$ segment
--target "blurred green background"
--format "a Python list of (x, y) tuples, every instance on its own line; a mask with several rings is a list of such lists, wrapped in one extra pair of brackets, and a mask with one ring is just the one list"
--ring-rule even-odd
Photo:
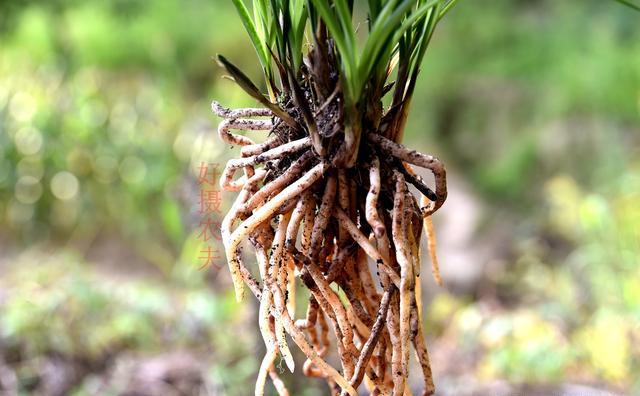
[[(213, 97), (229, 106), (256, 105), (226, 79), (211, 58), (221, 52), (257, 79), (260, 69), (230, 2), (196, 0), (6, 1), (0, 2), (0, 390), (8, 395), (251, 395), (262, 348), (252, 303), (235, 304), (225, 264), (199, 270), (196, 166), (203, 161), (222, 163), (236, 152), (219, 143), (215, 130), (218, 121), (208, 110)], [(425, 278), (426, 326), (436, 379), (442, 395), (460, 395), (471, 389), (498, 384), (584, 384), (628, 394), (640, 394), (640, 64), (640, 15), (612, 1), (497, 0), (490, 2), (461, 1), (438, 28), (424, 65), (404, 143), (443, 158), (451, 178), (449, 201), (435, 217), (444, 289)], [(317, 395), (326, 392), (317, 381), (283, 374), (294, 395)], [(233, 196), (223, 196), (227, 208)]]

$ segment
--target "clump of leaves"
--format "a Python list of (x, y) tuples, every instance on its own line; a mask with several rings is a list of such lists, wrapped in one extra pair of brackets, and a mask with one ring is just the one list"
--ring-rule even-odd
[[(267, 347), (256, 385), (256, 395), (263, 395), (266, 377), (270, 376), (279, 394), (289, 394), (273, 366), (279, 353), (292, 372), (295, 365), (284, 334), (288, 334), (308, 358), (303, 367), (304, 375), (325, 379), (333, 394), (355, 394), (363, 382), (371, 393), (402, 395), (406, 391), (412, 345), (424, 376), (424, 394), (433, 394), (434, 388), (421, 322), (419, 243), (424, 223), (427, 233), (433, 235), (429, 217), (444, 203), (447, 194), (445, 168), (437, 158), (411, 150), (400, 144), (421, 63), (437, 23), (454, 5), (456, 0), (370, 0), (363, 4), (347, 0), (253, 0), (251, 12), (242, 0), (233, 0), (260, 60), (268, 93), (264, 94), (241, 70), (221, 55), (217, 58), (235, 82), (264, 108), (228, 110), (214, 101), (212, 110), (225, 120), (218, 126), (221, 139), (229, 144), (242, 146), (241, 158), (229, 160), (221, 177), (221, 187), (240, 194), (221, 225), (225, 248), (238, 299), (243, 297), (245, 282), (260, 301), (260, 329)], [(295, 294), (299, 282), (311, 292), (305, 317), (296, 321)], [(240, 244), (247, 239), (252, 243), (259, 269), (252, 271), (244, 265)], [(232, 129), (266, 131), (270, 136), (260, 144), (243, 135), (231, 133)], [(433, 191), (416, 173), (411, 164), (430, 170), (436, 179)], [(331, 348), (330, 328), (341, 365), (339, 371), (324, 360)], [(423, 196), (420, 204), (407, 185), (414, 184)], [(377, 266), (377, 283), (370, 271), (370, 266)], [(233, 179), (237, 170), (244, 169), (244, 177)], [(389, 94), (389, 105), (386, 109), (382, 99)], [(364, 24), (368, 32), (359, 40)], [(430, 237), (431, 253), (436, 245)]]
[[(273, 366), (279, 353), (292, 372), (295, 365), (285, 337), (287, 333), (308, 358), (302, 367), (305, 375), (325, 379), (333, 394), (356, 394), (362, 382), (372, 394), (405, 394), (412, 344), (424, 376), (424, 395), (435, 392), (421, 325), (419, 242), (425, 225), (435, 276), (439, 281), (430, 216), (441, 207), (447, 197), (445, 168), (437, 158), (411, 150), (400, 144), (423, 57), (439, 20), (454, 6), (457, 0), (370, 0), (360, 3), (349, 0), (253, 0), (251, 11), (242, 0), (232, 0), (258, 54), (268, 93), (264, 94), (239, 68), (220, 55), (218, 59), (234, 81), (264, 107), (230, 110), (214, 101), (212, 110), (223, 119), (218, 131), (223, 142), (241, 146), (241, 158), (229, 160), (221, 177), (221, 188), (240, 193), (221, 225), (226, 252), (238, 300), (243, 297), (245, 282), (260, 302), (260, 327), (267, 349), (256, 383), (256, 395), (263, 395), (266, 377), (270, 376), (279, 394), (289, 394)], [(299, 282), (311, 292), (305, 318), (296, 320), (294, 297)], [(248, 239), (258, 261), (258, 269), (252, 272), (243, 262), (241, 243)], [(433, 191), (415, 172), (412, 164), (430, 170), (436, 179)], [(339, 371), (324, 360), (331, 347), (330, 328), (341, 366)], [(230, 130), (269, 132), (269, 137), (260, 143)], [(412, 183), (422, 195), (420, 204), (407, 186)], [(237, 170), (244, 169), (244, 177), (233, 179)], [(369, 266), (377, 266), (375, 282)], [(387, 95), (389, 106), (382, 105)]]

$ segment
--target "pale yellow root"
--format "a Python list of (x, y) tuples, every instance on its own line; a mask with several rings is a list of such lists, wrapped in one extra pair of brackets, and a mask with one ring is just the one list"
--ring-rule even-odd
[(262, 223), (273, 216), (280, 206), (290, 199), (304, 191), (320, 179), (328, 167), (327, 163), (320, 163), (313, 168), (297, 181), (286, 188), (260, 208), (249, 218), (240, 224), (227, 240), (223, 241), (225, 244), (225, 251), (233, 282), (237, 300), (240, 301), (244, 298), (244, 288), (239, 261), (239, 254), (238, 250), (240, 243)]
[(233, 119), (226, 119), (219, 124), (218, 132), (220, 139), (232, 145), (246, 146), (255, 144), (252, 140), (245, 136), (231, 133), (230, 130), (234, 129), (241, 130), (246, 130), (267, 131), (272, 129), (273, 125), (271, 121), (265, 120), (234, 119)]
[(380, 218), (378, 212), (378, 199), (381, 188), (380, 167), (378, 158), (374, 157), (369, 169), (370, 187), (366, 199), (365, 215), (368, 223), (372, 228), (376, 237), (381, 237), (385, 232), (385, 228), (384, 224)]
[[(286, 288), (287, 279), (286, 274), (285, 252), (284, 245), (288, 223), (291, 216), (291, 211), (286, 214), (280, 215), (278, 224), (273, 243), (271, 256), (269, 259), (269, 279), (273, 279), (282, 289), (283, 285)], [(280, 317), (275, 316), (275, 329), (278, 345), (282, 356), (287, 366), (291, 372), (294, 372), (295, 364), (293, 357), (287, 343), (285, 331)]]
[(280, 158), (284, 156), (301, 150), (308, 147), (310, 144), (309, 138), (303, 138), (298, 140), (289, 142), (276, 147), (261, 154), (249, 157), (238, 158), (229, 160), (226, 164), (219, 181), (220, 187), (226, 191), (234, 182), (233, 179), (236, 171), (241, 168), (248, 166), (253, 166), (275, 159)]
[(329, 333), (329, 329), (325, 315), (321, 309), (319, 309), (317, 314), (317, 318), (320, 329), (320, 339), (321, 347), (318, 351), (318, 354), (322, 357), (326, 356), (329, 351), (330, 346)]
[(304, 255), (308, 256), (310, 247), (313, 230), (316, 208), (315, 202), (311, 199), (309, 191), (302, 194), (305, 199), (305, 195), (309, 202), (307, 206), (307, 211), (304, 218), (304, 225), (303, 229), (301, 233), (301, 251)]
[(273, 384), (277, 391), (279, 396), (289, 396), (289, 392), (286, 387), (284, 383), (278, 375), (273, 364), (272, 364), (270, 368), (269, 369), (269, 376), (271, 377), (272, 381)]
[(377, 147), (386, 153), (408, 163), (413, 164), (431, 170), (435, 178), (435, 188), (436, 200), (432, 206), (422, 214), (425, 216), (429, 216), (439, 209), (445, 201), (447, 197), (446, 170), (443, 164), (435, 157), (415, 151), (375, 133), (369, 133), (367, 136), (368, 140), (377, 145)]
[(422, 318), (422, 286), (420, 277), (421, 257), (420, 249), (417, 241), (412, 231), (413, 227), (408, 226), (408, 241), (411, 253), (411, 257), (413, 262), (414, 274), (414, 291), (416, 302), (418, 317), (420, 321)]
[[(221, 222), (221, 235), (224, 245), (226, 241), (228, 241), (231, 235), (231, 230), (235, 221), (239, 220), (239, 209), (245, 202), (250, 197), (251, 191), (257, 183), (263, 179), (265, 174), (264, 170), (260, 170), (249, 178), (226, 215)], [(245, 282), (251, 286), (253, 282), (250, 277), (250, 273), (243, 264), (239, 256), (233, 266), (229, 261), (229, 266), (234, 284)], [(242, 295), (244, 294), (244, 290), (242, 290)]]
[[(424, 217), (424, 228), (427, 240), (427, 247), (432, 267), (432, 271), (435, 282), (440, 286), (444, 285), (443, 284), (439, 268), (439, 264), (436, 250), (437, 246), (436, 237), (432, 219), (430, 216)], [(431, 203), (426, 197), (422, 196), (421, 199), (421, 206), (425, 206)]]
[(229, 119), (245, 118), (254, 117), (269, 117), (273, 116), (273, 112), (266, 108), (246, 108), (232, 109), (224, 107), (220, 103), (216, 101), (212, 101), (211, 106), (213, 113), (222, 118)]
[(276, 306), (274, 310), (280, 311), (281, 316), (283, 320), (283, 324), (286, 330), (300, 349), (313, 363), (317, 367), (325, 373), (327, 377), (339, 385), (342, 389), (346, 389), (350, 396), (358, 396), (358, 392), (349, 382), (346, 378), (320, 357), (309, 343), (308, 343), (303, 334), (297, 327), (289, 315), (283, 302), (282, 292), (274, 281), (270, 286), (275, 297)]
[(348, 320), (346, 310), (339, 298), (327, 282), (322, 273), (315, 264), (308, 261), (305, 265), (318, 288), (334, 312), (343, 337), (343, 341), (346, 351), (354, 356), (349, 357), (345, 357), (345, 376), (350, 377), (353, 373), (355, 366), (355, 359), (357, 359), (357, 350), (353, 343), (353, 330)]
[(337, 207), (334, 207), (334, 216), (340, 221), (342, 226), (349, 232), (351, 236), (366, 253), (370, 257), (379, 264), (383, 264), (381, 267), (390, 278), (394, 284), (398, 287), (400, 286), (400, 278), (388, 261), (381, 254), (369, 241), (367, 237), (359, 230), (357, 226), (342, 210)]
[(421, 367), (424, 384), (425, 387), (422, 396), (429, 396), (435, 393), (435, 389), (428, 352), (424, 338), (422, 323), (415, 318), (412, 318), (414, 329), (411, 329), (416, 333), (413, 342), (414, 348), (416, 353), (416, 357)]
[(370, 330), (364, 322), (358, 317), (354, 311), (353, 307), (348, 301), (345, 305), (348, 320), (352, 324), (356, 331), (356, 335), (362, 339), (367, 339), (370, 334)]
[(367, 336), (367, 339), (361, 349), (361, 353), (356, 364), (356, 369), (351, 379), (351, 383), (355, 388), (360, 384), (366, 369), (370, 362), (371, 357), (381, 335), (384, 325), (384, 321), (387, 316), (390, 301), (393, 293), (390, 289), (384, 293), (376, 319), (371, 330)]
[[(278, 352), (275, 347), (270, 347), (272, 348), (268, 349), (263, 358), (258, 374), (256, 381), (255, 388), (254, 392), (255, 396), (263, 396), (265, 388), (266, 383), (266, 379), (269, 373), (269, 370), (277, 357)], [(275, 338), (274, 341), (275, 344)]]
[[(365, 293), (369, 301), (369, 304), (377, 305), (380, 301), (380, 297), (376, 290), (368, 263), (367, 255), (362, 249), (358, 249), (357, 253), (358, 271)], [(373, 245), (374, 240), (372, 240), (373, 236), (368, 241)]]
[[(396, 190), (394, 196), (394, 204), (392, 216), (392, 235), (396, 251), (396, 257), (401, 269), (401, 280), (399, 289), (400, 293), (399, 310), (399, 334), (402, 377), (408, 378), (410, 348), (410, 325), (411, 303), (411, 292), (413, 288), (414, 275), (413, 274), (413, 264), (410, 258), (410, 253), (407, 247), (406, 233), (408, 232), (405, 213), (406, 201), (406, 186), (403, 175), (399, 172), (395, 172), (396, 182)], [(399, 390), (404, 390), (404, 385), (398, 387), (394, 393), (399, 393)]]
[(391, 377), (393, 385), (393, 396), (401, 396), (403, 393), (407, 377), (405, 372), (403, 371), (401, 342), (399, 318), (399, 298), (396, 294), (392, 299), (388, 313), (387, 320), (387, 328), (390, 336), (391, 344)]
[[(271, 315), (270, 313), (273, 299), (270, 288), (263, 288), (260, 300), (258, 322), (260, 331), (264, 341), (267, 350), (261, 364), (258, 374), (255, 387), (255, 396), (263, 396), (267, 377), (269, 369), (275, 360), (278, 353), (277, 345), (277, 340), (273, 326), (270, 320)], [(260, 275), (263, 280), (269, 276), (268, 271), (268, 262), (265, 257), (259, 255), (258, 257)]]
[(307, 151), (297, 160), (281, 175), (265, 185), (251, 197), (247, 201), (241, 210), (246, 213), (249, 213), (266, 202), (269, 198), (269, 197), (278, 193), (297, 178), (304, 172), (304, 167), (310, 160), (313, 154), (311, 151)]
[(291, 250), (296, 247), (298, 236), (299, 231), (302, 221), (307, 213), (308, 209), (309, 202), (306, 194), (298, 199), (295, 209), (293, 211), (287, 230), (285, 245), (287, 250)]
[(286, 283), (287, 297), (287, 308), (290, 316), (293, 318), (295, 317), (296, 309), (296, 283), (295, 264), (293, 259), (287, 254), (286, 264), (287, 266), (287, 279)]

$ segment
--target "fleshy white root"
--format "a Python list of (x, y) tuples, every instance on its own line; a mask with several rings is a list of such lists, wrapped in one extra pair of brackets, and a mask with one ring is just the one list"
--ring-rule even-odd
[[(280, 395), (290, 394), (273, 366), (279, 354), (292, 372), (296, 365), (287, 342), (287, 334), (307, 358), (302, 365), (303, 375), (325, 380), (332, 395), (356, 395), (362, 385), (373, 395), (412, 395), (407, 382), (412, 347), (421, 368), (425, 387), (423, 395), (433, 394), (434, 390), (429, 359), (422, 330), (419, 246), (424, 225), (435, 278), (439, 282), (431, 216), (446, 199), (446, 173), (443, 165), (434, 157), (411, 150), (375, 132), (368, 132), (361, 139), (354, 137), (332, 152), (344, 156), (338, 161), (327, 159), (325, 149), (318, 151), (319, 137), (316, 130), (312, 139), (299, 133), (276, 133), (281, 121), (268, 109), (228, 109), (215, 102), (211, 105), (214, 113), (223, 118), (218, 130), (221, 139), (228, 144), (241, 146), (241, 157), (228, 161), (220, 179), (223, 190), (239, 192), (222, 223), (221, 232), (237, 300), (243, 299), (245, 283), (259, 301), (259, 327), (266, 346), (255, 385), (255, 396), (263, 396), (268, 377)], [(250, 240), (258, 264), (258, 281), (243, 261), (242, 243)], [(296, 320), (296, 289), (303, 285), (310, 291), (305, 316)], [(435, 175), (435, 193), (415, 173), (409, 164), (429, 169)], [(230, 131), (267, 131), (274, 134), (261, 144)], [(363, 146), (362, 164), (344, 147), (357, 144)], [(421, 209), (408, 190), (407, 183), (415, 185), (422, 194)], [(341, 368), (335, 369), (325, 359), (334, 346)], [(244, 176), (233, 179), (239, 169), (244, 169)], [(377, 267), (376, 277), (370, 270), (370, 264)], [(355, 162), (353, 167), (341, 167)]]

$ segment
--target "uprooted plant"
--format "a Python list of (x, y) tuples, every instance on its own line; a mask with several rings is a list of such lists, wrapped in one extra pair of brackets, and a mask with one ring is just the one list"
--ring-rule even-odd
[[(249, 78), (223, 56), (217, 58), (232, 79), (264, 108), (228, 109), (214, 101), (213, 112), (224, 119), (218, 128), (221, 140), (240, 148), (241, 158), (229, 160), (221, 177), (221, 187), (239, 194), (222, 223), (222, 235), (237, 298), (242, 300), (245, 283), (259, 301), (259, 325), (267, 350), (262, 362), (254, 393), (262, 396), (268, 376), (281, 395), (289, 394), (273, 365), (279, 353), (293, 372), (294, 362), (286, 339), (287, 333), (307, 358), (302, 370), (305, 375), (325, 379), (332, 393), (355, 395), (362, 382), (372, 394), (410, 395), (407, 379), (412, 345), (423, 374), (425, 396), (435, 392), (422, 327), (419, 247), (424, 226), (428, 238), (434, 273), (439, 282), (430, 216), (441, 207), (447, 197), (445, 168), (437, 158), (400, 145), (420, 65), (437, 23), (454, 4), (456, 0), (370, 0), (362, 4), (347, 0), (253, 0), (253, 18), (242, 0), (233, 0), (261, 62), (268, 94), (263, 94)], [(310, 291), (304, 318), (297, 318), (295, 293), (300, 283)], [(258, 270), (250, 270), (243, 261), (243, 241), (249, 241), (257, 260)], [(412, 165), (430, 170), (436, 183), (432, 190), (414, 170)], [(259, 143), (231, 130), (268, 132)], [(335, 369), (326, 361), (334, 341), (341, 368)], [(413, 184), (421, 194), (420, 202), (408, 189)], [(368, 29), (365, 39), (357, 41), (358, 29)], [(389, 106), (383, 106), (383, 98), (389, 94)], [(245, 175), (235, 178), (240, 169)]]

